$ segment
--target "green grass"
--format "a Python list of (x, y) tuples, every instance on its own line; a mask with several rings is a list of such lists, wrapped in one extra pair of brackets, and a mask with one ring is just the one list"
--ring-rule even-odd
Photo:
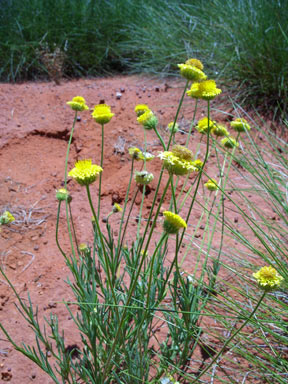
[(288, 3), (284, 1), (252, 0), (216, 0), (209, 2), (209, 8), (206, 1), (149, 0), (143, 1), (123, 0), (83, 1), (53, 0), (4, 0), (1, 5), (0, 28), (0, 81), (15, 81), (47, 77), (47, 72), (36, 52), (41, 43), (47, 42), (52, 49), (54, 43), (66, 52), (64, 75), (68, 77), (87, 76), (94, 76), (118, 72), (133, 73), (175, 73), (176, 64), (192, 56), (205, 60), (208, 75), (215, 78), (219, 76), (226, 81), (235, 85), (235, 94), (239, 95), (239, 100), (261, 106), (270, 112), (271, 116), (285, 110), (287, 105), (287, 94), (288, 52), (287, 35)]

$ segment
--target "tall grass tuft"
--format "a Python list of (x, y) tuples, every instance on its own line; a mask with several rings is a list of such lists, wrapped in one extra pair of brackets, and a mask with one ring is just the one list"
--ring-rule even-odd
[(214, 0), (210, 2), (200, 0), (194, 1), (161, 0), (157, 1), (109, 0), (98, 1), (94, 0), (73, 1), (63, 0), (33, 0), (15, 1), (3, 0), (1, 4), (0, 29), (0, 80), (5, 81), (15, 81), (43, 77), (47, 71), (36, 51), (44, 43), (51, 47), (55, 45), (65, 51), (66, 56), (64, 74), (71, 77), (80, 76), (92, 76), (116, 72), (161, 73), (166, 75), (173, 72), (176, 63), (192, 55), (196, 55), (206, 61), (210, 69), (210, 75), (235, 83), (235, 94), (239, 95), (239, 99), (260, 106), (274, 116), (286, 110), (287, 99), (288, 45), (284, 37), (288, 35), (288, 2), (283, 0), (240, 0), (236, 2), (231, 0)]

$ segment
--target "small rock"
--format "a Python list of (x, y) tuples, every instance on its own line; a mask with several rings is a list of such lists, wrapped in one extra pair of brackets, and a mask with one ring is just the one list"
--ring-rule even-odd
[(50, 351), (47, 352), (47, 357), (51, 357), (51, 355), (52, 355)]
[(159, 86), (155, 86), (154, 90), (155, 88), (155, 92), (160, 92), (160, 87)]
[(43, 244), (46, 245), (48, 242), (48, 240), (43, 240)]
[(107, 217), (103, 217), (102, 220), (103, 223), (107, 223)]
[(120, 90), (121, 93), (124, 93), (125, 92), (125, 88), (123, 87), (121, 87)]
[(34, 248), (35, 251), (39, 250), (39, 246), (37, 245), (35, 245)]
[(105, 100), (104, 99), (100, 99), (99, 104), (105, 104)]
[(202, 225), (200, 227), (201, 230), (204, 230), (206, 228), (204, 227), (206, 226)]
[(79, 116), (77, 116), (77, 121), (81, 121), (81, 117)]
[(239, 220), (238, 217), (234, 217), (234, 223), (238, 223)]
[(32, 379), (34, 380), (36, 378), (36, 374), (34, 372), (31, 376)]
[(120, 92), (116, 92), (116, 99), (119, 99), (117, 100), (121, 99), (122, 95), (122, 93)]

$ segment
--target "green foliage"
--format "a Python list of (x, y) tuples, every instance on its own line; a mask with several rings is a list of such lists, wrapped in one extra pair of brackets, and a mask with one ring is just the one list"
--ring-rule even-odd
[(284, 36), (287, 35), (288, 3), (282, 0), (241, 0), (236, 2), (231, 0), (214, 0), (209, 2), (200, 0), (194, 1), (161, 0), (157, 1), (109, 0), (97, 1), (45, 0), (2, 0), (1, 5), (0, 26), (0, 80), (5, 81), (14, 81), (44, 77), (49, 72), (43, 63), (39, 50), (45, 42), (51, 50), (58, 46), (65, 54), (64, 75), (68, 77), (92, 76), (116, 72), (169, 74), (175, 72), (176, 64), (192, 56), (205, 60), (209, 69), (208, 73), (209, 77), (219, 77), (235, 84), (235, 91), (240, 100), (260, 106), (265, 109), (269, 108), (270, 117), (285, 112), (287, 101), (288, 46)]

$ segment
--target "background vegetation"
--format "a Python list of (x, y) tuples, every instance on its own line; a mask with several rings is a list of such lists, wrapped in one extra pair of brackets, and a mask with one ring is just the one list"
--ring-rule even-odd
[(53, 52), (57, 46), (65, 55), (63, 72), (66, 77), (91, 76), (115, 73), (150, 73), (173, 74), (176, 68), (176, 64), (191, 56), (195, 56), (208, 63), (208, 73), (210, 77), (219, 77), (235, 84), (235, 89), (242, 99), (272, 110), (276, 114), (287, 107), (287, 91), (285, 87), (288, 69), (288, 44), (285, 38), (288, 34), (288, 2), (281, 0), (214, 0), (210, 1), (194, 0), (181, 1), (177, 0), (99, 0), (2, 0), (0, 20), (0, 81), (19, 81), (47, 77), (47, 67), (43, 63), (39, 50), (44, 45)]

